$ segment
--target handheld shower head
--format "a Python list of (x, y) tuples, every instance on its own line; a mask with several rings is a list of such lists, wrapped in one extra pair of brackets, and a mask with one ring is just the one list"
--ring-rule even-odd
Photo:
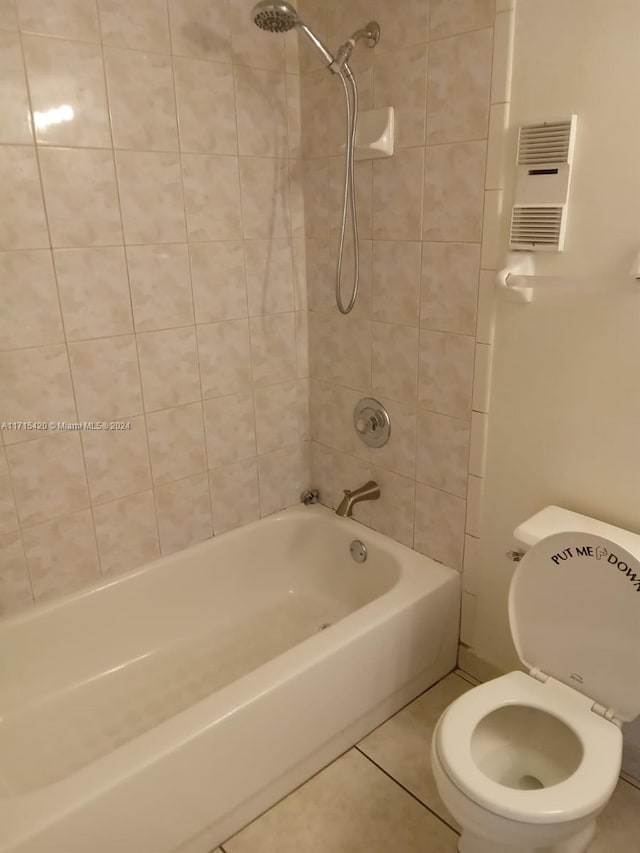
[(289, 31), (299, 23), (299, 19), (298, 14), (295, 8), (287, 2), (273, 3), (267, 0), (263, 0), (255, 5), (252, 12), (252, 17), (255, 24), (260, 28), (266, 31), (276, 33), (280, 33)]
[(262, 0), (254, 6), (252, 13), (252, 20), (260, 29), (274, 33), (285, 33), (296, 27), (303, 32), (322, 56), (328, 67), (332, 66), (334, 62), (334, 57), (321, 41), (301, 20), (296, 9), (289, 2), (269, 2), (269, 0)]

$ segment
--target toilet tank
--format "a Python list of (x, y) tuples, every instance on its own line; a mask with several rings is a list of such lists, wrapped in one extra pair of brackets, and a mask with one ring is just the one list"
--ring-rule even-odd
[(553, 505), (545, 508), (522, 523), (514, 531), (514, 538), (518, 545), (526, 551), (543, 539), (551, 535), (564, 532), (574, 532), (589, 533), (600, 536), (615, 542), (635, 556), (640, 560), (640, 535), (575, 512)]

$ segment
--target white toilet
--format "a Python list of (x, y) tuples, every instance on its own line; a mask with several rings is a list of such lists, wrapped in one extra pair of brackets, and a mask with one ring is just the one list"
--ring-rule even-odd
[(640, 536), (557, 507), (548, 507), (517, 528), (514, 536), (525, 552), (510, 583), (509, 620), (516, 649), (529, 674), (516, 671), (472, 689), (451, 704), (440, 717), (432, 740), (432, 766), (440, 797), (463, 829), (459, 845), (460, 853), (584, 853), (595, 833), (595, 820), (617, 785), (622, 753), (621, 723), (637, 717), (640, 707)]

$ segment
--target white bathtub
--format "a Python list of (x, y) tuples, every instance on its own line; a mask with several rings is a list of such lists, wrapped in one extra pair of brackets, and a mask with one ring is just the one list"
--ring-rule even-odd
[[(159, 560), (143, 569), (7, 620), (0, 627), (0, 852), (10, 853), (206, 853), (311, 775), (454, 667), (458, 632), (459, 580), (457, 573), (322, 507), (297, 507)], [(350, 557), (349, 544), (358, 537), (366, 544), (369, 559), (359, 564)]]

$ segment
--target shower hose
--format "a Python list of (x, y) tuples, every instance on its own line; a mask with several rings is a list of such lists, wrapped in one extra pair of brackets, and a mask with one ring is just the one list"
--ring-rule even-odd
[[(335, 289), (337, 308), (344, 315), (349, 314), (356, 303), (359, 281), (359, 241), (355, 192), (355, 178), (354, 159), (357, 123), (358, 96), (356, 82), (349, 66), (346, 62), (338, 75), (343, 85), (345, 97), (347, 126), (342, 213), (342, 221), (338, 246)], [(344, 304), (342, 294), (342, 279), (345, 241), (348, 214), (350, 214), (353, 239), (354, 263), (352, 289), (348, 302)]]

